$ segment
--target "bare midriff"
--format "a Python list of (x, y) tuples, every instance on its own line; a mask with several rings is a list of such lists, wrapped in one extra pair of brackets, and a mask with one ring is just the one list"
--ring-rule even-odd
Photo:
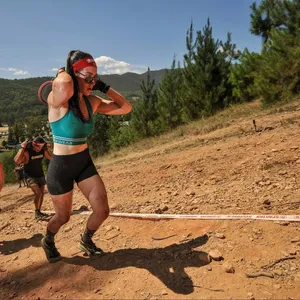
[(53, 152), (53, 154), (58, 155), (70, 155), (78, 153), (83, 151), (88, 148), (88, 146), (85, 142), (85, 144), (77, 145), (66, 145), (62, 144), (54, 143)]

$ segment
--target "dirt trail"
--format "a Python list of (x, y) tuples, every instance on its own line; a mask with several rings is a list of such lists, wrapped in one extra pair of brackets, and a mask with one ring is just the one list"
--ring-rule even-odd
[[(193, 220), (145, 221), (110, 217), (96, 235), (95, 240), (107, 254), (99, 258), (85, 258), (78, 250), (78, 241), (88, 216), (75, 214), (57, 235), (57, 246), (64, 259), (56, 264), (48, 264), (40, 245), (40, 240), (45, 231), (46, 222), (34, 220), (34, 214), (23, 212), (33, 208), (33, 200), (29, 189), (6, 185), (2, 190), (0, 201), (0, 299), (249, 299), (300, 299), (300, 222), (288, 222), (244, 220)], [(181, 137), (169, 143), (119, 158), (99, 160), (97, 166), (106, 184), (112, 212), (199, 214), (280, 214), (299, 215), (300, 159), (300, 110), (296, 109), (271, 115), (257, 116), (258, 132), (254, 131), (251, 117), (233, 121), (228, 127), (203, 135)], [(80, 192), (74, 190), (74, 208), (78, 210), (83, 205), (90, 207)], [(50, 198), (46, 193), (43, 210), (53, 210)], [(207, 254), (217, 251), (222, 260), (210, 260)], [(259, 277), (248, 278), (246, 274)]]

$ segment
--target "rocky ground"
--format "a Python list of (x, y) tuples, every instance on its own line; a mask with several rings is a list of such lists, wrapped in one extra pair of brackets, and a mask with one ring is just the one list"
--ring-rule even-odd
[[(39, 241), (46, 228), (46, 221), (35, 221), (33, 211), (33, 198), (29, 189), (15, 185), (6, 185), (1, 192), (0, 205), (0, 299), (300, 299), (300, 222), (248, 220), (170, 220), (152, 221), (110, 217), (96, 234), (95, 239), (107, 254), (97, 258), (84, 257), (78, 249), (78, 241), (88, 216), (84, 214), (74, 214), (69, 223), (62, 228), (57, 237), (57, 246), (63, 257), (62, 261), (54, 264), (47, 263)], [(296, 103), (271, 114), (266, 111), (255, 116), (235, 118), (224, 127), (205, 134), (179, 135), (168, 143), (158, 144), (143, 151), (134, 151), (126, 155), (117, 155), (97, 160), (97, 167), (107, 187), (112, 212), (174, 214), (242, 214), (299, 215), (300, 199), (300, 106)], [(76, 188), (74, 194), (74, 211), (90, 205)], [(49, 194), (45, 194), (43, 210), (53, 210)], [(252, 121), (254, 117), (257, 126), (255, 131)]]

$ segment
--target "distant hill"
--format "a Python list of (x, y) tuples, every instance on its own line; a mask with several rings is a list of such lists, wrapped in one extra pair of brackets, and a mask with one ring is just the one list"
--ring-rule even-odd
[[(51, 77), (33, 77), (35, 78), (21, 79), (16, 79), (12, 80), (0, 78), (0, 123), (2, 122), (10, 124), (14, 123), (15, 119), (23, 118), (27, 116), (43, 115), (47, 116), (47, 106), (42, 104), (38, 99), (37, 92), (40, 85), (44, 82), (53, 78)], [(140, 86), (143, 80), (147, 80), (147, 72), (139, 74), (129, 72), (121, 75), (116, 74), (108, 75), (101, 75), (102, 80), (113, 87), (113, 88), (122, 93), (127, 97), (130, 102), (136, 94), (140, 94)], [(161, 70), (151, 71), (150, 72), (151, 79), (154, 79), (157, 88), (165, 72), (165, 68)]]
[[(143, 73), (144, 74), (139, 74), (128, 72), (127, 73), (120, 75), (115, 74), (109, 75), (101, 75), (102, 80), (110, 85), (114, 88), (119, 91), (123, 91), (130, 92), (140, 90), (140, 86), (142, 82), (142, 81), (147, 79), (147, 72)], [(158, 87), (161, 80), (165, 72), (165, 68), (161, 70), (154, 71), (150, 71), (151, 80), (154, 79), (156, 87)]]

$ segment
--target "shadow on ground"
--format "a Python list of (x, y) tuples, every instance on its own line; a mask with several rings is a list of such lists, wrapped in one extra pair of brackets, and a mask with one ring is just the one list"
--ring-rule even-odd
[[(45, 284), (63, 273), (62, 283), (64, 284), (65, 289), (68, 289), (68, 285), (82, 269), (81, 267), (74, 268), (74, 266), (83, 266), (91, 267), (98, 271), (107, 271), (130, 267), (134, 267), (148, 270), (151, 274), (155, 276), (169, 288), (176, 293), (188, 295), (194, 291), (194, 284), (192, 280), (185, 271), (185, 267), (201, 267), (210, 263), (208, 254), (194, 249), (204, 244), (208, 241), (208, 236), (204, 235), (181, 244), (173, 244), (166, 247), (149, 249), (145, 248), (127, 249), (121, 249), (113, 252), (109, 252), (99, 257), (90, 257), (76, 256), (69, 258), (63, 258), (60, 262), (53, 264), (46, 263), (29, 265), (20, 270), (13, 272), (9, 272), (1, 276), (1, 297), (7, 297), (13, 293), (16, 295), (24, 295), (34, 289), (43, 287)], [(38, 245), (36, 242), (40, 240), (36, 235), (31, 238), (24, 241), (24, 245), (20, 240), (2, 245), (2, 251), (18, 251), (26, 248), (32, 245)], [(92, 275), (99, 278), (104, 277), (93, 272)], [(11, 282), (16, 282), (15, 286), (11, 286)], [(104, 280), (101, 284), (105, 285), (105, 277)], [(82, 284), (80, 287), (82, 292)], [(73, 291), (75, 286), (72, 286)]]
[(186, 243), (180, 244), (173, 244), (163, 248), (145, 249), (147, 248), (123, 249), (107, 253), (100, 257), (84, 258), (86, 257), (76, 256), (72, 258), (64, 258), (63, 261), (69, 264), (80, 265), (89, 265), (98, 270), (111, 270), (129, 267), (134, 267), (148, 270), (153, 275), (159, 279), (170, 289), (176, 293), (181, 294), (191, 294), (194, 290), (194, 285), (192, 280), (185, 271), (185, 267), (201, 267), (210, 263), (209, 255), (206, 252), (192, 250), (204, 244), (208, 241), (208, 235), (203, 235), (205, 236), (198, 237)]
[(33, 236), (27, 239), (25, 238), (18, 239), (10, 241), (0, 241), (0, 253), (4, 255), (9, 255), (20, 251), (21, 250), (28, 248), (31, 246), (36, 247), (41, 247), (40, 243), (41, 239), (44, 236), (41, 234), (34, 234)]

